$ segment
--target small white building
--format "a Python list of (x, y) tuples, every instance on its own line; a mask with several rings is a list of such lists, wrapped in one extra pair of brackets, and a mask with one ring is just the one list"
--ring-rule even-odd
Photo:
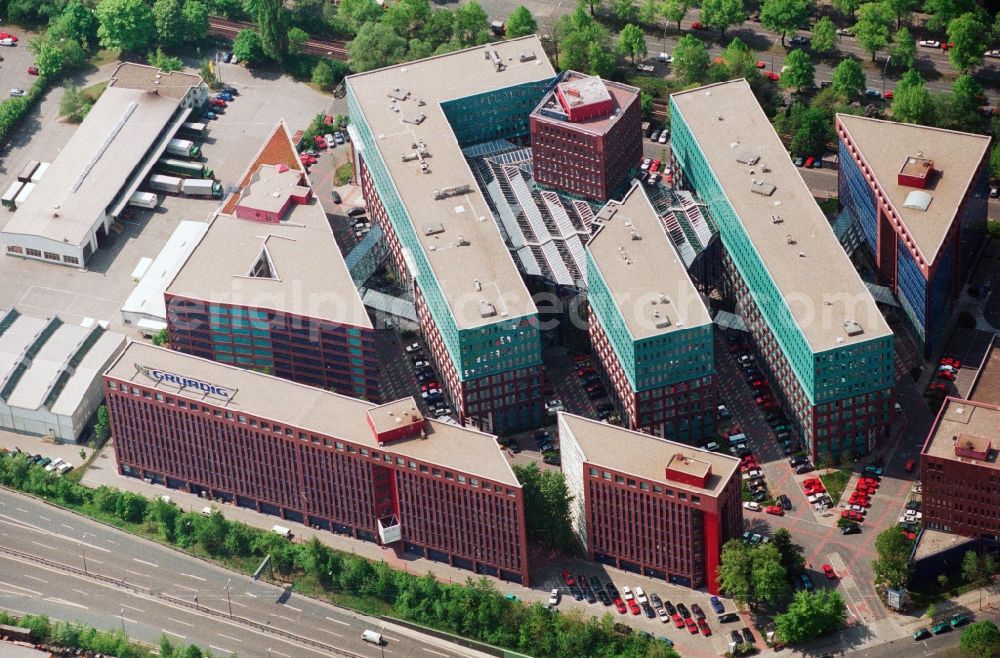
[(102, 398), (101, 375), (125, 346), (125, 335), (108, 331), (101, 324), (93, 323), (88, 326), (66, 325), (58, 317), (42, 318), (21, 315), (15, 308), (0, 313), (0, 428), (38, 436), (49, 436), (73, 443), (83, 435)]

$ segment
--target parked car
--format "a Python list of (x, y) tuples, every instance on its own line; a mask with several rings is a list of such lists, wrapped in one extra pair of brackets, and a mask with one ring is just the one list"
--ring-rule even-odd
[(17, 45), (17, 43), (14, 39), (10, 38), (0, 38), (0, 46), (13, 47)]
[(734, 612), (731, 612), (720, 615), (718, 619), (719, 623), (729, 623), (739, 621), (740, 618), (738, 614)]
[(225, 100), (218, 98), (213, 98), (208, 101), (209, 105), (213, 107), (223, 109), (227, 107), (227, 103)]
[(837, 576), (832, 566), (828, 564), (823, 564), (822, 569), (827, 578), (831, 580), (836, 579)]
[(548, 602), (549, 606), (553, 607), (558, 605), (561, 599), (561, 595), (558, 589), (555, 588), (550, 591), (550, 596)]
[(22, 89), (18, 88), (14, 88), (10, 90), (10, 97), (22, 97), (26, 96), (26, 91)]
[(941, 42), (934, 40), (919, 40), (918, 44), (922, 47), (931, 48), (941, 48)]
[(710, 596), (710, 603), (712, 607), (715, 612), (720, 614), (724, 612), (724, 606), (718, 596)]
[(808, 42), (808, 38), (801, 35), (794, 35), (790, 40), (790, 44), (794, 46), (800, 45), (804, 45)]
[(861, 526), (854, 524), (842, 527), (841, 530), (842, 535), (846, 535), (861, 534)]
[(931, 632), (925, 627), (923, 627), (914, 632), (912, 636), (915, 641), (920, 641), (931, 637)]
[(751, 630), (747, 627), (743, 627), (742, 630), (743, 639), (746, 644), (755, 644), (755, 639)]
[(37, 66), (32, 65), (28, 67), (27, 71), (29, 75), (39, 76), (39, 70)]

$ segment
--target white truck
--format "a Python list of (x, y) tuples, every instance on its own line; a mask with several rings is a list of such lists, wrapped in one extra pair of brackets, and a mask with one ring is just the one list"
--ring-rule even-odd
[(10, 185), (7, 190), (0, 199), (3, 207), (6, 207), (12, 210), (16, 209), (15, 201), (24, 185), (23, 181), (15, 180)]
[(222, 186), (220, 182), (212, 179), (184, 179), (182, 183), (182, 193), (189, 196), (200, 196), (221, 198), (222, 194)]
[(191, 159), (198, 159), (202, 156), (200, 146), (189, 140), (175, 138), (170, 140), (166, 148), (168, 154)]
[(149, 179), (149, 185), (152, 189), (173, 194), (180, 194), (182, 190), (182, 179), (178, 177), (168, 176), (160, 174), (152, 174)]
[(129, 200), (128, 205), (149, 209), (155, 209), (158, 204), (158, 196), (153, 192), (135, 191), (131, 196)]
[(16, 197), (15, 200), (15, 207), (21, 205), (28, 197), (35, 187), (35, 183), (25, 183), (23, 187)]

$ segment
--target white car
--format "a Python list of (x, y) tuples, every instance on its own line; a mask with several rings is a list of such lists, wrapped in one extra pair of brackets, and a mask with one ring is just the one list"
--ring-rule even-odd
[(816, 493), (808, 496), (808, 501), (811, 503), (817, 503), (823, 500), (827, 497), (825, 493)]
[(996, 49), (992, 50), (989, 50), (985, 52), (985, 57), (992, 58), (1000, 58), (1000, 50)]
[(0, 46), (5, 46), (12, 47), (16, 46), (16, 41), (10, 38), (4, 38), (0, 40)]
[(867, 509), (860, 505), (850, 505), (848, 508), (849, 510), (857, 512), (863, 515), (867, 513)]
[(547, 413), (554, 415), (560, 411), (564, 411), (565, 407), (560, 399), (553, 399), (545, 403), (545, 408)]
[(643, 73), (653, 73), (655, 70), (654, 66), (650, 64), (646, 64), (640, 63), (635, 66), (636, 70)]
[(45, 466), (45, 470), (49, 472), (55, 471), (60, 465), (64, 463), (64, 462), (61, 458), (57, 458)]
[(628, 601), (634, 598), (632, 591), (629, 586), (623, 586), (622, 591), (622, 596), (624, 600)]
[(744, 474), (744, 479), (749, 479), (762, 476), (762, 470), (754, 468), (747, 470)]
[(933, 40), (921, 40), (918, 42), (921, 47), (934, 48), (940, 48), (941, 44), (939, 41)]
[(657, 61), (665, 63), (672, 63), (673, 59), (672, 55), (664, 52), (660, 52), (657, 56)]
[(68, 462), (64, 462), (58, 466), (56, 470), (61, 474), (65, 474), (74, 469), (74, 466)]
[(669, 138), (669, 130), (664, 129), (661, 133), (658, 139), (658, 144), (666, 144)]
[(752, 511), (758, 512), (762, 509), (759, 503), (751, 501), (744, 501), (743, 504), (743, 508), (747, 510)]
[(649, 168), (652, 161), (652, 159), (647, 157), (645, 157), (642, 161), (640, 168), (642, 171), (648, 171)]
[(853, 28), (841, 28), (837, 29), (837, 36), (853, 36)]
[(22, 89), (18, 88), (14, 88), (10, 90), (10, 97), (22, 97), (26, 96), (26, 91)]
[(640, 605), (648, 602), (648, 599), (643, 589), (637, 586), (634, 591), (636, 600)]
[(664, 607), (661, 606), (657, 611), (659, 618), (662, 623), (669, 623), (672, 619)]
[(324, 140), (326, 141), (328, 148), (332, 148), (336, 146), (336, 142), (334, 136), (331, 134), (324, 135)]
[(431, 365), (429, 361), (420, 359), (414, 362), (414, 368), (419, 369), (429, 367)]
[(549, 606), (555, 607), (560, 601), (561, 597), (560, 593), (558, 589), (552, 589), (550, 592), (550, 596), (548, 602)]
[(412, 353), (421, 351), (421, 346), (419, 342), (415, 342), (405, 347), (405, 351), (408, 353)]

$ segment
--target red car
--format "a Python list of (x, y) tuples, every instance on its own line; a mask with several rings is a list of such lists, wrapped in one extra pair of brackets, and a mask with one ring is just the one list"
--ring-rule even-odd
[(583, 377), (589, 374), (596, 374), (596, 369), (592, 367), (585, 367), (583, 368), (577, 369), (576, 373), (578, 377)]
[(908, 459), (904, 465), (904, 470), (907, 472), (913, 472), (915, 467), (916, 463), (914, 459)]
[(766, 71), (762, 74), (770, 80), (777, 82), (780, 78), (779, 74), (775, 73), (772, 71)]
[(689, 632), (693, 635), (698, 634), (698, 626), (692, 618), (688, 618), (686, 621), (687, 628)]
[(894, 92), (891, 90), (887, 90), (889, 91), (886, 91), (883, 97), (884, 99), (888, 100), (892, 100), (894, 96)]
[(589, 357), (582, 355), (574, 355), (572, 358), (572, 362), (577, 365), (580, 365), (589, 363)]
[(856, 511), (852, 510), (841, 510), (841, 518), (848, 519), (855, 522), (860, 523), (864, 521), (864, 515)]
[(0, 39), (9, 39), (16, 43), (17, 41), (18, 43), (18, 37), (12, 34), (11, 34), (4, 32), (0, 32)]
[(616, 608), (620, 614), (626, 614), (627, 610), (626, 606), (624, 602), (619, 596), (614, 599), (614, 604)]
[(866, 476), (859, 481), (864, 482), (867, 487), (877, 489), (880, 485), (878, 479), (874, 478), (875, 477)]
[(639, 615), (641, 611), (640, 607), (634, 599), (629, 599), (627, 602), (630, 611), (632, 615)]
[(303, 165), (310, 166), (315, 164), (319, 161), (313, 156), (305, 154), (300, 155), (300, 159)]
[(213, 98), (209, 100), (209, 104), (213, 107), (222, 108), (226, 108), (227, 104), (225, 100), (218, 98)]
[(772, 515), (780, 516), (784, 516), (784, 510), (781, 506), (777, 505), (772, 505), (765, 508), (765, 512)]
[(571, 587), (575, 585), (575, 581), (571, 573), (567, 570), (563, 570), (561, 573), (561, 576), (568, 587)]
[(28, 67), (27, 71), (29, 75), (33, 75), (35, 76), (39, 75), (39, 70), (37, 66), (32, 65)]
[(943, 393), (948, 393), (949, 389), (947, 385), (942, 382), (931, 382), (928, 388), (932, 391), (935, 391)]
[(697, 622), (699, 627), (702, 634), (707, 637), (712, 635), (711, 631), (705, 619), (701, 618)]
[(328, 114), (324, 116), (324, 125), (331, 126), (333, 125), (334, 119), (333, 115)]
[(685, 627), (685, 622), (683, 618), (682, 618), (680, 614), (676, 613), (672, 615), (672, 619), (676, 628), (681, 629)]
[(649, 168), (649, 174), (655, 173), (658, 171), (661, 164), (660, 160), (657, 159), (652, 161)]
[(831, 565), (827, 564), (823, 564), (822, 569), (827, 578), (831, 580), (835, 579), (837, 576), (834, 570)]
[(950, 370), (941, 370), (936, 373), (937, 378), (944, 379), (949, 381), (953, 381), (957, 378), (954, 372)]
[(314, 142), (316, 147), (322, 149), (326, 149), (328, 146), (326, 140), (322, 136), (316, 135), (314, 138)]
[(762, 69), (766, 68), (767, 64), (762, 60), (758, 60), (756, 63), (756, 68), (761, 69)]
[(697, 21), (693, 21), (691, 25), (691, 28), (695, 30), (705, 29), (705, 25)]
[(821, 485), (821, 479), (814, 477), (803, 480), (803, 486), (817, 485)]
[(949, 357), (945, 357), (940, 360), (939, 365), (949, 365), (956, 369), (961, 368), (961, 361), (957, 359)]
[(755, 380), (751, 382), (751, 386), (758, 389), (766, 387), (766, 383), (764, 381), (760, 380)]

